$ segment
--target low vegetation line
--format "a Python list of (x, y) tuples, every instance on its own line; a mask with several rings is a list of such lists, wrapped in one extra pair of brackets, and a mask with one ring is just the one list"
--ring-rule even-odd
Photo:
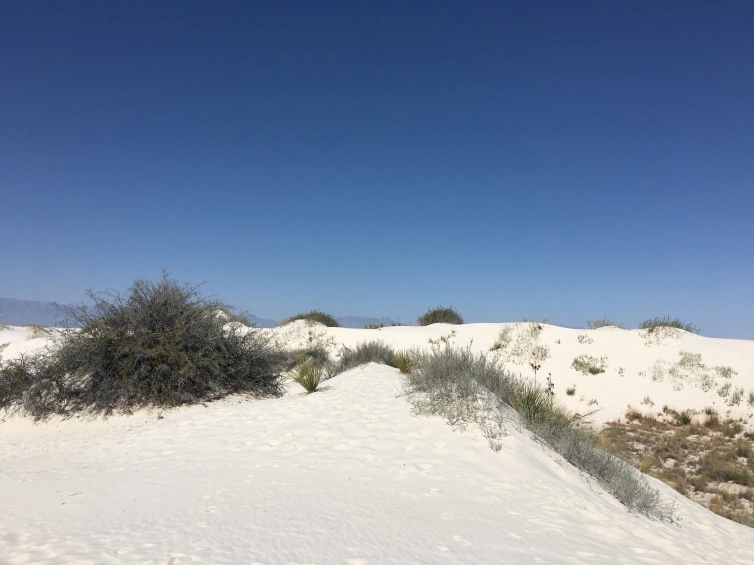
[(559, 403), (550, 391), (541, 387), (534, 381), (515, 376), (505, 370), (497, 357), (471, 353), (470, 349), (434, 346), (429, 352), (415, 352), (417, 363), (404, 377), (407, 395), (418, 413), (442, 415), (454, 426), (463, 426), (473, 422), (478, 424), (489, 440), (492, 448), (499, 448), (504, 426), (503, 415), (513, 410), (518, 421), (544, 443), (576, 467), (597, 480), (602, 487), (632, 511), (663, 520), (674, 520), (672, 508), (661, 500), (659, 492), (648, 484), (637, 470), (624, 461), (600, 448), (598, 434), (588, 426), (579, 425), (578, 420)]

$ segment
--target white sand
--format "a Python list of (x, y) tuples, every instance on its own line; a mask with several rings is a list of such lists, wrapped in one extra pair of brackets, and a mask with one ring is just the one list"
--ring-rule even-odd
[[(147, 412), (93, 421), (75, 419), (36, 424), (14, 416), (0, 423), (0, 563), (87, 563), (324, 564), (657, 563), (754, 563), (754, 531), (719, 517), (652, 479), (653, 484), (677, 504), (679, 524), (667, 524), (634, 515), (557, 456), (511, 426), (499, 452), (493, 452), (477, 429), (455, 432), (440, 418), (415, 416), (402, 396), (398, 370), (371, 364), (327, 380), (321, 392), (306, 396), (296, 384), (284, 398), (255, 401), (241, 397), (165, 412), (163, 420)], [(706, 392), (692, 386), (675, 390), (667, 378), (661, 382), (637, 375), (662, 358), (676, 363), (679, 350), (700, 353), (706, 366), (728, 365), (737, 371), (731, 386), (754, 390), (754, 342), (686, 336), (648, 347), (637, 332), (612, 329), (581, 331), (546, 326), (540, 338), (552, 350), (539, 375), (552, 373), (558, 397), (583, 412), (589, 399), (596, 398), (602, 420), (621, 415), (629, 404), (639, 406), (644, 396), (679, 409), (715, 405), (729, 409), (714, 388)], [(455, 329), (453, 341), (464, 346), (473, 336), (475, 349), (488, 350), (502, 324), (474, 324), (456, 327), (312, 330), (349, 345), (377, 337), (397, 347), (424, 346)], [(0, 331), (0, 343), (12, 342), (3, 353), (5, 359), (39, 346), (44, 340), (29, 340), (25, 329)], [(585, 376), (568, 368), (575, 355), (609, 356), (607, 373)], [(276, 331), (290, 339), (307, 339), (309, 329), (300, 326)], [(747, 416), (752, 410), (744, 400), (730, 411)], [(567, 398), (563, 388), (576, 383), (577, 395)], [(588, 334), (595, 342), (579, 345), (577, 335)]]

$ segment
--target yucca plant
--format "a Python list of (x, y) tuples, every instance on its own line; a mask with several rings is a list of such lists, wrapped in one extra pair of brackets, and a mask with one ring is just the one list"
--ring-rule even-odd
[(418, 360), (413, 357), (410, 352), (406, 351), (399, 351), (393, 358), (393, 364), (399, 369), (402, 374), (410, 374), (413, 369), (417, 366)]
[(297, 366), (292, 372), (293, 380), (299, 384), (309, 393), (316, 391), (320, 383), (323, 371), (323, 366), (307, 361), (305, 361)]

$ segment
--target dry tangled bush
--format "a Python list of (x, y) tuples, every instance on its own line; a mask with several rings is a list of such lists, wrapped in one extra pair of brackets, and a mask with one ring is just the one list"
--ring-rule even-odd
[(168, 407), (208, 400), (239, 392), (272, 395), (281, 393), (280, 375), (286, 357), (266, 333), (228, 322), (217, 312), (227, 310), (226, 304), (202, 297), (197, 286), (176, 283), (165, 274), (160, 281), (136, 280), (127, 292), (87, 293), (95, 304), (90, 309), (83, 305), (67, 309), (68, 318), (82, 329), (64, 331), (38, 352), (7, 361), (0, 370), (0, 407), (28, 414), (37, 419), (80, 412), (103, 414), (149, 406)]
[(437, 323), (458, 324), (463, 324), (464, 322), (463, 318), (456, 310), (451, 307), (445, 307), (441, 306), (430, 310), (429, 310), (417, 319), (418, 324), (421, 326), (425, 326)]

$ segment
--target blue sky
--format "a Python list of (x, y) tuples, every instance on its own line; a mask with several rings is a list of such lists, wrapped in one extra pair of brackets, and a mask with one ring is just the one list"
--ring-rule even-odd
[(633, 327), (640, 319), (669, 314), (697, 324), (709, 336), (754, 338), (754, 2), (598, 2), (37, 2), (5, 3), (0, 12), (0, 296), (34, 300), (81, 301), (84, 289), (126, 288), (136, 277), (158, 277), (164, 267), (179, 281), (206, 282), (205, 291), (260, 316), (277, 319), (316, 307), (336, 315), (388, 316), (410, 322), (432, 305), (454, 305), (468, 321), (516, 321), (527, 315), (574, 326), (605, 315)]

